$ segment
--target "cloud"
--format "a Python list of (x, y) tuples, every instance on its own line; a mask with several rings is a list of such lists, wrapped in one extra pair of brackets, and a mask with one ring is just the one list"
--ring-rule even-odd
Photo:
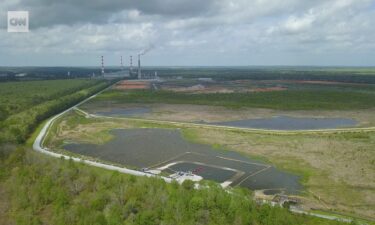
[[(246, 57), (267, 60), (265, 63), (277, 64), (292, 54), (301, 54), (310, 57), (301, 57), (311, 59), (310, 55), (317, 55), (315, 62), (305, 62), (305, 64), (324, 62), (321, 55), (329, 52), (339, 59), (343, 52), (359, 54), (373, 54), (375, 38), (374, 24), (375, 18), (373, 0), (320, 0), (312, 1), (290, 0), (256, 0), (252, 1), (244, 0), (163, 0), (145, 1), (123, 0), (64, 0), (3, 0), (0, 4), (0, 33), (0, 60), (19, 56), (23, 54), (36, 54), (48, 62), (48, 57), (52, 54), (69, 57), (74, 55), (121, 54), (134, 54), (152, 45), (156, 47), (147, 55), (156, 62), (177, 64), (182, 56), (193, 60), (187, 60), (183, 63), (195, 63), (194, 56), (199, 55), (203, 59), (199, 61), (204, 64), (205, 58), (221, 62), (220, 57), (233, 59), (226, 61), (228, 64), (247, 63)], [(23, 35), (6, 33), (6, 10), (29, 10), (31, 32)], [(165, 62), (155, 56), (165, 54)], [(85, 65), (85, 59), (80, 62)]]

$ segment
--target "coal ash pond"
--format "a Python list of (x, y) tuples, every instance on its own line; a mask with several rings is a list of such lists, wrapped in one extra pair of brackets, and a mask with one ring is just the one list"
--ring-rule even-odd
[(206, 179), (215, 181), (221, 183), (229, 180), (232, 186), (242, 186), (253, 190), (266, 189), (271, 189), (282, 190), (287, 194), (297, 194), (303, 189), (299, 182), (299, 177), (293, 174), (279, 170), (272, 166), (247, 157), (239, 153), (229, 151), (217, 150), (208, 145), (189, 142), (183, 138), (181, 132), (177, 129), (143, 128), (137, 129), (116, 129), (109, 132), (115, 137), (110, 141), (101, 145), (78, 143), (67, 144), (63, 147), (68, 151), (114, 163), (139, 168), (159, 169), (170, 173), (180, 171), (187, 172), (189, 171)]

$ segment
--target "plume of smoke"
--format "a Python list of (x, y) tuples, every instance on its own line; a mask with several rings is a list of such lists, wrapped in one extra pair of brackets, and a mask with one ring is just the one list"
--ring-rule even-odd
[(138, 55), (144, 55), (148, 52), (152, 50), (154, 47), (154, 45), (150, 45), (150, 46), (145, 49), (143, 49), (140, 53), (139, 51)]

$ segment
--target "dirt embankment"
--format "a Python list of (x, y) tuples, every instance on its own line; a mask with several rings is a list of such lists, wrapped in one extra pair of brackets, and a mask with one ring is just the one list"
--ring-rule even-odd
[(222, 85), (224, 86), (216, 85), (207, 86), (200, 84), (187, 87), (185, 87), (163, 86), (162, 89), (176, 92), (189, 93), (198, 94), (219, 93), (231, 93), (238, 92), (242, 93), (251, 92), (267, 92), (280, 91), (284, 91), (288, 89), (285, 87), (276, 86), (270, 87), (236, 87), (228, 86)]
[(151, 85), (150, 81), (129, 81), (125, 80), (127, 81), (122, 81), (115, 85), (114, 88), (114, 89), (119, 90), (124, 90), (141, 89), (149, 89)]

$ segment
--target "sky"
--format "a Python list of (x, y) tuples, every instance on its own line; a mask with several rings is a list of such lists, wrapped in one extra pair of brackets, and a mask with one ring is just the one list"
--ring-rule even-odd
[[(0, 0), (0, 66), (100, 66), (100, 56), (104, 55), (105, 65), (120, 65), (120, 56), (123, 56), (125, 65), (129, 65), (129, 55), (135, 56), (146, 49), (150, 51), (142, 56), (142, 64), (152, 66), (246, 66), (259, 65), (364, 66), (375, 66), (375, 0), (159, 0)], [(29, 11), (30, 33), (7, 33), (7, 11)]]

